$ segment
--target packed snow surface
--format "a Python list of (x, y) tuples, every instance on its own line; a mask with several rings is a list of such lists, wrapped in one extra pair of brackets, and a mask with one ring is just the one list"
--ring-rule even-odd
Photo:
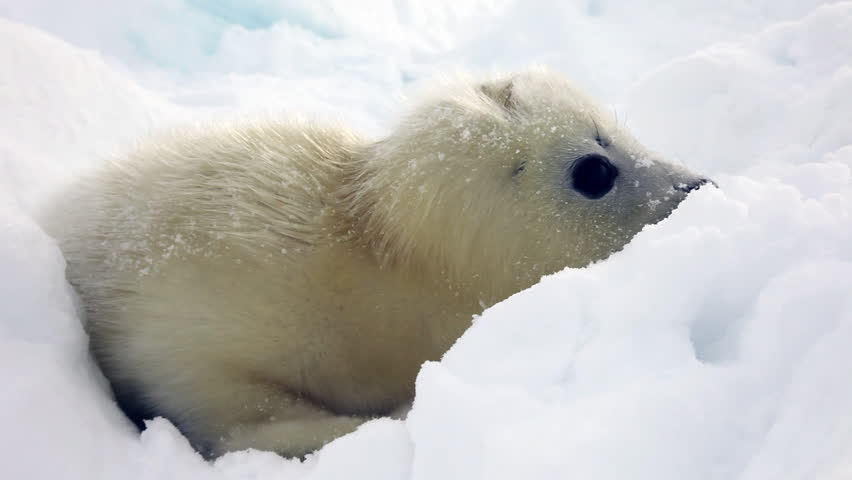
[[(65, 479), (504, 479), (852, 479), (852, 87), (852, 2), (825, 3), (810, 0), (676, 1), (589, 0), (572, 2), (504, 0), (406, 2), (177, 0), (105, 1), (0, 0), (0, 297), (0, 478)], [(714, 178), (721, 188), (704, 188), (689, 197), (668, 219), (641, 232), (625, 250), (587, 268), (562, 271), (484, 312), (442, 361), (425, 364), (417, 380), (417, 397), (407, 421), (376, 419), (301, 462), (258, 451), (229, 453), (211, 464), (202, 460), (168, 421), (156, 418), (140, 436), (113, 404), (106, 383), (91, 361), (60, 251), (33, 219), (55, 188), (146, 133), (184, 122), (248, 115), (304, 115), (340, 119), (378, 137), (393, 121), (402, 99), (434, 75), (460, 67), (475, 71), (510, 70), (536, 62), (563, 72), (609, 104), (645, 144)]]

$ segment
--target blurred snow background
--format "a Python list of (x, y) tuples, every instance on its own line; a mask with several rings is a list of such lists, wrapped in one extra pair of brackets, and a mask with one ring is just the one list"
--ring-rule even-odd
[[(849, 479), (852, 475), (852, 117), (852, 3), (785, 0), (631, 2), (627, 0), (316, 1), (256, 0), (75, 0), (0, 0), (0, 449), (0, 478), (209, 479), (453, 478), (734, 479)], [(590, 268), (562, 272), (486, 311), (441, 362), (426, 364), (418, 378), (416, 403), (407, 421), (376, 420), (301, 462), (262, 452), (234, 452), (211, 464), (201, 461), (169, 422), (156, 419), (140, 437), (113, 405), (102, 377), (90, 361), (59, 251), (31, 218), (53, 188), (148, 132), (191, 120), (249, 115), (303, 115), (339, 119), (377, 137), (393, 122), (404, 99), (435, 75), (458, 68), (483, 72), (521, 68), (535, 61), (565, 73), (608, 104), (646, 144), (714, 178), (723, 188), (703, 189), (690, 197), (669, 219), (642, 232), (624, 251)]]

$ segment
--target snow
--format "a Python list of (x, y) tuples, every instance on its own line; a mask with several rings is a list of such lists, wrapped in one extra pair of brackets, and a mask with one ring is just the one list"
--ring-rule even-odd
[[(0, 0), (0, 163), (0, 478), (211, 479), (451, 478), (738, 479), (852, 479), (852, 349), (852, 93), (852, 3), (759, 0), (711, 2), (660, 0), (652, 6), (627, 0), (553, 1), (317, 2), (149, 0), (128, 3), (93, 0), (70, 2)], [(476, 71), (519, 68), (535, 61), (567, 73), (610, 104), (644, 143), (713, 177), (722, 187), (694, 192), (669, 219), (642, 231), (625, 250), (588, 268), (563, 271), (487, 310), (441, 361), (425, 364), (418, 378), (415, 403), (407, 421), (378, 419), (300, 462), (257, 451), (231, 453), (210, 464), (202, 460), (168, 421), (156, 418), (140, 436), (111, 402), (105, 381), (90, 360), (60, 252), (32, 219), (53, 189), (145, 133), (182, 122), (249, 114), (302, 114), (339, 118), (377, 136), (392, 123), (402, 99), (436, 74), (462, 66)]]

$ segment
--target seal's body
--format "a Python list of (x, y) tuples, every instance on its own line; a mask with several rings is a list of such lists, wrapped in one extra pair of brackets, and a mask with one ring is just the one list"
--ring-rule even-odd
[(48, 224), (68, 259), (68, 276), (83, 300), (92, 349), (122, 405), (172, 419), (198, 448), (212, 454), (251, 447), (302, 456), (374, 416), (386, 414), (413, 398), (414, 380), (422, 361), (438, 359), (469, 325), (472, 315), (564, 267), (582, 267), (622, 248), (642, 227), (666, 217), (690, 191), (706, 181), (647, 152), (589, 99), (557, 75), (538, 70), (481, 83), (461, 82), (446, 85), (416, 107), (386, 139), (370, 143), (345, 129), (298, 122), (252, 122), (186, 131), (155, 139), (90, 177), (78, 181)]

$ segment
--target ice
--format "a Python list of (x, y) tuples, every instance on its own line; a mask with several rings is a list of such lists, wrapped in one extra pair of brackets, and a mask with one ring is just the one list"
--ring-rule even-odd
[[(0, 168), (0, 478), (209, 479), (455, 478), (734, 479), (852, 479), (852, 295), (852, 2), (784, 1), (712, 2), (661, 0), (651, 5), (623, 0), (557, 1), (316, 2), (155, 0), (0, 1)], [(668, 219), (641, 232), (622, 252), (587, 268), (563, 271), (485, 311), (441, 361), (425, 364), (417, 380), (417, 397), (407, 420), (376, 419), (300, 462), (257, 451), (236, 452), (206, 463), (167, 419), (153, 419), (140, 435), (112, 403), (107, 384), (91, 360), (60, 252), (33, 219), (57, 187), (149, 132), (192, 121), (220, 121), (245, 115), (302, 114), (342, 121), (377, 137), (393, 122), (403, 98), (436, 75), (462, 67), (476, 71), (520, 68), (536, 61), (563, 72), (609, 103), (645, 144), (712, 177), (721, 187), (695, 191)]]

